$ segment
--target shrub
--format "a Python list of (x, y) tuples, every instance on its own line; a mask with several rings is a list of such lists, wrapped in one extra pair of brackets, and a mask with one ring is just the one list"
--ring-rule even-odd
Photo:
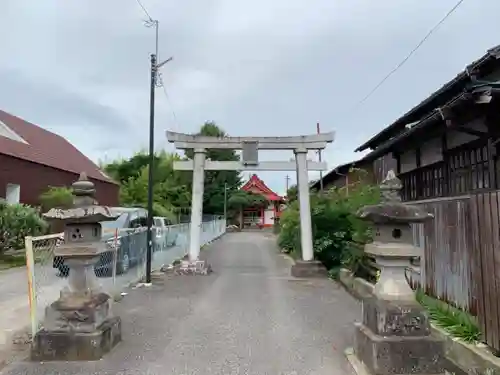
[[(379, 203), (380, 195), (378, 187), (358, 184), (349, 186), (349, 195), (345, 189), (334, 188), (322, 194), (311, 196), (311, 215), (315, 258), (323, 263), (331, 272), (332, 276), (337, 274), (340, 267), (344, 265), (360, 275), (368, 263), (361, 245), (365, 243), (371, 239), (371, 225), (357, 218), (356, 211), (362, 206)], [(293, 202), (281, 215), (280, 222), (279, 246), (289, 252), (300, 252), (300, 216), (297, 202)], [(355, 244), (359, 244), (356, 248)]]
[(40, 217), (36, 209), (22, 204), (14, 204), (10, 205), (5, 202), (0, 202), (0, 254), (8, 250), (16, 250), (24, 248), (24, 241), (26, 236), (36, 236), (44, 233), (48, 227), (46, 222)]
[(72, 189), (65, 187), (59, 187), (49, 186), (48, 190), (41, 194), (39, 198), (42, 208), (44, 212), (48, 211), (53, 208), (69, 208), (73, 205), (73, 200)]
[(298, 203), (297, 201), (293, 201), (282, 213), (280, 217), (280, 231), (278, 239), (278, 244), (284, 251), (289, 253), (300, 250), (300, 221)]

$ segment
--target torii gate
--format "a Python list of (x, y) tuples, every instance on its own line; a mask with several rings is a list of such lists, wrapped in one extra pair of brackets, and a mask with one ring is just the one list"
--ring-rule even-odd
[[(217, 137), (187, 134), (167, 131), (166, 135), (169, 142), (174, 144), (176, 148), (181, 150), (194, 149), (194, 155), (193, 160), (181, 161), (174, 161), (174, 170), (193, 170), (193, 178), (189, 256), (190, 262), (196, 262), (199, 256), (202, 219), (204, 184), (204, 170), (264, 171), (296, 171), (300, 212), (302, 260), (309, 263), (314, 261), (308, 175), (308, 170), (323, 171), (327, 169), (326, 163), (307, 160), (307, 151), (312, 150), (320, 150), (325, 149), (327, 144), (334, 141), (334, 132), (298, 136), (276, 137)], [(206, 160), (206, 149), (219, 149), (242, 150), (242, 161), (218, 161)], [(258, 150), (292, 150), (295, 155), (295, 161), (273, 161), (259, 162), (258, 157)]]

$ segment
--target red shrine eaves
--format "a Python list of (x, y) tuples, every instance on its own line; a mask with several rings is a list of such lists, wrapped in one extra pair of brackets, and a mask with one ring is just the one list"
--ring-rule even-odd
[(281, 201), (284, 199), (278, 195), (269, 188), (266, 185), (257, 175), (253, 174), (245, 185), (242, 186), (241, 190), (263, 195), (267, 200), (272, 201)]
[(267, 203), (259, 207), (248, 207), (241, 211), (240, 216), (240, 223), (244, 226), (250, 226), (255, 225), (259, 227), (268, 227), (273, 226), (275, 221), (281, 214), (281, 204), (286, 200), (274, 192), (268, 187), (266, 185), (257, 175), (253, 174), (248, 181), (242, 186), (241, 190), (249, 192), (263, 196), (266, 199)]

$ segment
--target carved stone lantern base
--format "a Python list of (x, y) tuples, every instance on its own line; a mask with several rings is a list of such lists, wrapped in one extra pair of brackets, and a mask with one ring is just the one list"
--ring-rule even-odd
[(291, 276), (299, 278), (313, 278), (318, 277), (323, 278), (328, 276), (328, 272), (324, 265), (319, 261), (314, 260), (310, 261), (296, 260), (294, 265), (292, 265), (291, 270)]
[(66, 330), (56, 331), (41, 330), (34, 336), (31, 353), (31, 359), (37, 361), (88, 361), (99, 360), (106, 354), (111, 351), (116, 344), (121, 341), (121, 321), (119, 317), (115, 316), (107, 320), (96, 329), (89, 332), (69, 331)]
[(110, 295), (102, 292), (95, 281), (93, 266), (96, 260), (94, 256), (86, 256), (78, 255), (68, 255), (65, 262), (70, 268), (69, 286), (61, 292), (59, 299), (48, 305), (45, 312), (44, 327), (34, 336), (31, 352), (31, 360), (42, 361), (48, 361), (55, 360), (60, 361), (99, 360), (121, 340), (121, 318), (112, 315)]
[(381, 300), (376, 297), (371, 297), (363, 300), (363, 323), (355, 323), (355, 337), (354, 354), (370, 373), (375, 375), (414, 374), (444, 374), (445, 360), (444, 346), (442, 340), (431, 335), (430, 324), (426, 312), (416, 301), (387, 301)]

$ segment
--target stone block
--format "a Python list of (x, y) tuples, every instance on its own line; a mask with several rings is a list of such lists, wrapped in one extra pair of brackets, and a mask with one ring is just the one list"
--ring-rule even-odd
[(62, 297), (46, 307), (45, 316), (44, 327), (49, 331), (69, 330), (83, 332), (93, 332), (99, 328), (105, 321), (111, 317), (110, 304), (110, 296), (104, 292), (89, 296), (83, 296), (80, 298), (76, 295), (71, 294)]
[(328, 272), (322, 263), (318, 261), (305, 261), (299, 260), (292, 265), (291, 272), (291, 276), (299, 278), (315, 278), (319, 277), (323, 278), (328, 276)]
[(428, 336), (432, 333), (428, 316), (424, 308), (416, 301), (410, 302), (399, 302), (380, 300), (374, 297), (368, 297), (363, 299), (363, 322), (373, 333), (383, 336)]
[(432, 336), (389, 336), (385, 337), (375, 334), (367, 327), (360, 323), (355, 323), (355, 344), (354, 351), (356, 356), (366, 367), (371, 374), (376, 375), (419, 374), (443, 374), (445, 371), (444, 346), (442, 341)]
[(99, 328), (92, 332), (82, 332), (63, 330), (55, 331), (41, 330), (34, 337), (31, 350), (31, 359), (35, 361), (92, 361), (101, 359), (107, 353), (121, 340), (121, 321), (119, 317), (112, 317), (103, 323)]

